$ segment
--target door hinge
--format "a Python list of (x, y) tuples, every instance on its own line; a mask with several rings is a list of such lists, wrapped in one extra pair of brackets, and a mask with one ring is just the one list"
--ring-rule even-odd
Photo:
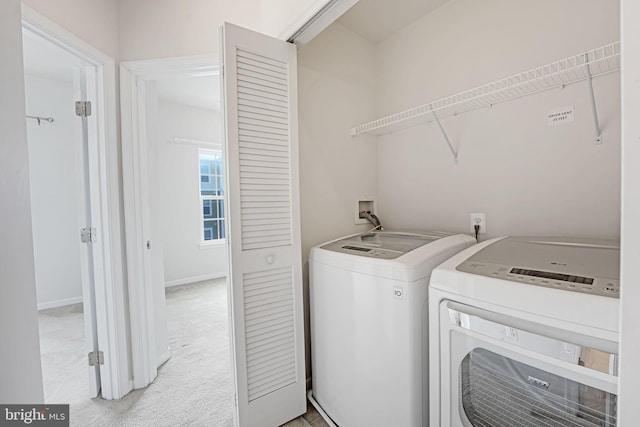
[(84, 243), (95, 243), (97, 240), (97, 232), (96, 228), (91, 228), (87, 227), (89, 228), (82, 228), (81, 231), (81, 242)]
[(76, 115), (82, 117), (86, 117), (90, 116), (92, 111), (91, 106), (91, 102), (89, 101), (76, 101), (75, 103), (75, 107)]
[(88, 358), (89, 366), (103, 365), (104, 363), (104, 355), (102, 351), (95, 351), (93, 352), (89, 352), (88, 354)]

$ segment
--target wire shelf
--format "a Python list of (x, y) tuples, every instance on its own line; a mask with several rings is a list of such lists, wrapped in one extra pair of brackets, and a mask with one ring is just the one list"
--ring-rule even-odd
[(365, 133), (380, 135), (432, 121), (434, 113), (440, 118), (448, 117), (505, 102), (510, 100), (564, 86), (581, 81), (615, 72), (620, 70), (620, 41), (548, 64), (469, 90), (410, 109), (357, 126), (351, 129), (351, 135), (356, 136)]

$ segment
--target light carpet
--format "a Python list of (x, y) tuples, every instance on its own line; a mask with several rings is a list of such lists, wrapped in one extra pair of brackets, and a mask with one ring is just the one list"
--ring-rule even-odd
[[(166, 301), (169, 341), (172, 356), (159, 370), (157, 379), (147, 388), (133, 391), (120, 400), (88, 399), (86, 354), (84, 347), (83, 317), (81, 304), (40, 311), (41, 344), (46, 403), (69, 403), (71, 426), (204, 426), (226, 427), (234, 425), (233, 391), (231, 377), (226, 283), (224, 279), (174, 287), (166, 289)], [(300, 417), (286, 424), (287, 427), (307, 427), (311, 425), (306, 419)]]

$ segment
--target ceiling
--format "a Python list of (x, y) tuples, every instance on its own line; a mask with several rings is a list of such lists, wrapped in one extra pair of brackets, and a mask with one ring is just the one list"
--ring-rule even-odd
[(387, 38), (402, 28), (443, 5), (449, 0), (361, 0), (337, 20), (351, 30), (372, 42), (377, 43)]
[(158, 87), (158, 99), (199, 108), (220, 111), (220, 84), (218, 75), (209, 75), (207, 76), (179, 76), (163, 78), (157, 81)]

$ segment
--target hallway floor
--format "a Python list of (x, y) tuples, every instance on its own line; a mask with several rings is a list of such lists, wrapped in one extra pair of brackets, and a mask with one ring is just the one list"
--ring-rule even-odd
[[(159, 370), (159, 375), (147, 389), (133, 391), (119, 401), (88, 398), (86, 355), (84, 349), (83, 317), (81, 304), (44, 310), (39, 313), (46, 403), (70, 403), (71, 426), (206, 426), (233, 427), (233, 396), (230, 367), (226, 281), (222, 279), (168, 288), (166, 292), (169, 344), (173, 355)], [(327, 424), (310, 405), (308, 413), (286, 424), (287, 427), (323, 427)]]

